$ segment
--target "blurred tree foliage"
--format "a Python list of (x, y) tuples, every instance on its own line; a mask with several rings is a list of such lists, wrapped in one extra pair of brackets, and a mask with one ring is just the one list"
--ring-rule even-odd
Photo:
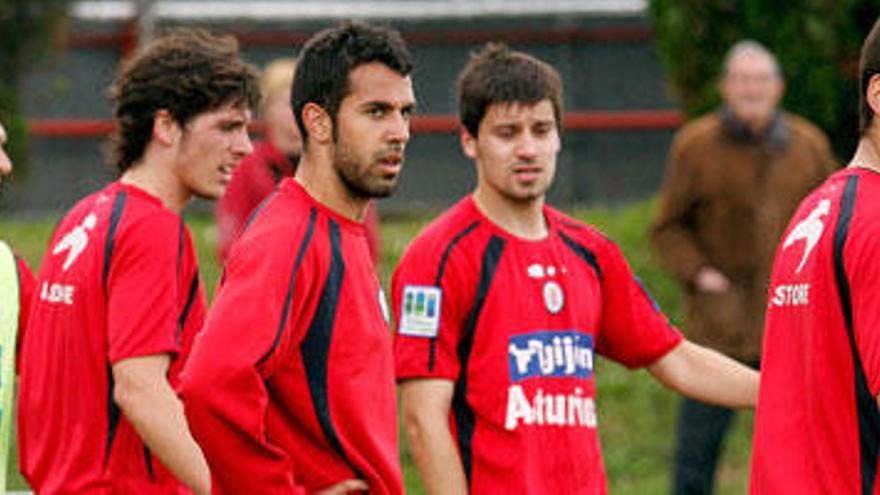
[(858, 139), (858, 61), (861, 43), (880, 13), (880, 2), (874, 0), (662, 0), (649, 0), (649, 15), (655, 31), (656, 44), (674, 90), (681, 100), (686, 114), (691, 117), (707, 112), (719, 104), (717, 81), (725, 53), (737, 40), (748, 38), (758, 40), (776, 54), (786, 79), (785, 108), (809, 118), (828, 133), (838, 157), (848, 160)]
[(19, 84), (26, 68), (32, 65), (62, 45), (65, 22), (69, 0), (0, 0), (0, 120), (8, 132), (8, 143), (5, 147), (16, 164), (16, 169), (23, 169), (27, 162), (27, 126), (21, 111)]

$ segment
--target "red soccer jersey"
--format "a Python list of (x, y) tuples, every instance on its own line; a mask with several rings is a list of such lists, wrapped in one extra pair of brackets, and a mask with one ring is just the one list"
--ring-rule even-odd
[(371, 262), (363, 225), (346, 219), (316, 202), (296, 181), (286, 178), (233, 245), (220, 289), (184, 374), (182, 393), (190, 426), (212, 469), (215, 492), (272, 494), (309, 493), (347, 479), (362, 478), (370, 485), (370, 494), (403, 494), (398, 456), (397, 420), (391, 340), (383, 296)]
[(168, 376), (174, 386), (191, 342), (204, 320), (205, 302), (199, 279), (194, 248), (182, 218), (142, 190), (116, 182), (79, 202), (58, 225), (42, 264), (26, 334), (22, 344), (18, 415), (21, 470), (36, 493), (175, 493), (183, 488), (151, 454), (113, 401), (112, 364), (127, 358), (168, 353), (175, 355)]
[(880, 235), (880, 173), (850, 167), (835, 174), (801, 203), (778, 247), (769, 291), (762, 363), (762, 377), (755, 425), (750, 494), (880, 494), (876, 477), (880, 437), (880, 416), (875, 398), (880, 390)]
[(549, 235), (541, 241), (523, 241), (498, 228), (479, 212), (470, 196), (434, 222), (411, 244), (396, 270), (392, 286), (392, 300), (398, 328), (395, 343), (398, 380), (426, 377), (450, 379), (456, 383), (450, 420), (472, 494), (605, 494), (606, 482), (596, 427), (594, 365), (594, 352), (633, 368), (654, 362), (682, 341), (636, 280), (616, 245), (587, 226), (546, 207)]

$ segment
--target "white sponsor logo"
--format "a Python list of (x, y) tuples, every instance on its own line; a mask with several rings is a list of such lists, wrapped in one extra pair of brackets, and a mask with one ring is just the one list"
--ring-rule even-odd
[(783, 244), (783, 250), (800, 240), (805, 240), (804, 254), (794, 273), (800, 272), (813, 249), (814, 249), (824, 230), (824, 224), (821, 217), (827, 216), (830, 210), (830, 201), (827, 199), (820, 201), (814, 210), (810, 212), (806, 218), (800, 222), (790, 231)]
[(557, 426), (578, 426), (595, 428), (597, 423), (595, 404), (591, 397), (586, 397), (582, 388), (576, 387), (572, 393), (566, 394), (545, 394), (543, 390), (539, 388), (532, 399), (527, 398), (520, 385), (513, 385), (508, 388), (508, 396), (505, 426), (506, 430), (515, 430), (520, 424), (542, 426), (546, 425)]
[(809, 299), (810, 283), (800, 283), (798, 284), (786, 284), (777, 286), (774, 290), (771, 300), (772, 305), (779, 307), (788, 306), (804, 306), (809, 304)]
[(81, 224), (75, 227), (56, 244), (52, 252), (53, 255), (57, 255), (67, 251), (67, 256), (62, 267), (64, 271), (69, 269), (88, 244), (89, 239), (87, 231), (93, 229), (96, 224), (96, 217), (94, 213), (90, 213)]
[(408, 336), (433, 338), (437, 336), (440, 322), (440, 314), (442, 299), (442, 292), (439, 287), (406, 285), (402, 297), (401, 313), (399, 325), (399, 334)]
[(68, 305), (72, 305), (75, 290), (75, 286), (56, 283), (43, 282), (40, 294), (40, 299), (52, 303), (62, 303)]
[(516, 382), (533, 377), (572, 377), (588, 378), (592, 375), (593, 365), (593, 342), (591, 336), (574, 331), (555, 331), (551, 332), (536, 332), (528, 334), (512, 336), (509, 342), (509, 368), (511, 381)]

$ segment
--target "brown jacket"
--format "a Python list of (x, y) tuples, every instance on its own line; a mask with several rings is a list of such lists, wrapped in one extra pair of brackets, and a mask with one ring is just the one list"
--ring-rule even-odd
[[(799, 202), (837, 168), (826, 136), (816, 127), (798, 116), (781, 113), (763, 136), (755, 137), (722, 110), (696, 120), (679, 131), (670, 150), (666, 175), (660, 195), (657, 214), (652, 231), (652, 238), (664, 264), (684, 286), (685, 333), (690, 339), (742, 360), (759, 359), (766, 299), (766, 289), (776, 245)], [(691, 281), (701, 266), (711, 266), (721, 271), (731, 281), (731, 290), (720, 295), (696, 291)]]

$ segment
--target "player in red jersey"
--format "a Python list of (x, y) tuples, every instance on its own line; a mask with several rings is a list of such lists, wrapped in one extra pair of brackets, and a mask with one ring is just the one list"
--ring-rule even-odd
[(880, 448), (880, 416), (877, 399), (880, 389), (880, 290), (876, 287), (880, 278), (880, 223), (880, 127), (874, 114), (880, 111), (880, 21), (876, 22), (863, 45), (860, 62), (861, 141), (848, 167), (832, 176), (801, 203), (778, 247), (769, 288), (762, 362), (762, 380), (755, 422), (750, 493), (761, 495), (784, 494), (853, 494), (870, 495), (880, 493), (877, 477)]
[(372, 264), (362, 222), (371, 198), (389, 196), (397, 182), (409, 136), (409, 118), (415, 103), (411, 80), (411, 58), (403, 41), (396, 31), (357, 23), (347, 23), (315, 35), (303, 48), (293, 86), (293, 109), (306, 146), (294, 179), (283, 179), (279, 189), (254, 216), (232, 248), (217, 297), (185, 371), (182, 392), (189, 423), (206, 456), (219, 492), (240, 494), (341, 493), (367, 490), (373, 494), (403, 494), (403, 484), (399, 463), (393, 357), (385, 301)]
[(719, 354), (686, 341), (672, 328), (634, 277), (618, 248), (594, 229), (545, 205), (545, 194), (552, 181), (560, 142), (562, 85), (556, 70), (528, 55), (492, 43), (474, 55), (458, 80), (462, 150), (477, 163), (477, 189), (429, 226), (412, 243), (396, 269), (392, 284), (392, 299), (398, 328), (395, 346), (405, 428), (427, 494), (605, 494), (606, 482), (597, 433), (594, 372), (594, 354), (600, 354), (632, 368), (645, 367), (664, 385), (702, 400), (737, 407), (753, 405), (757, 391), (758, 374)]
[(205, 303), (193, 242), (179, 212), (193, 196), (216, 198), (223, 194), (234, 164), (252, 150), (247, 130), (251, 111), (258, 98), (255, 70), (240, 58), (235, 38), (214, 36), (201, 31), (180, 30), (160, 38), (124, 64), (111, 89), (117, 131), (113, 151), (121, 179), (79, 201), (58, 224), (39, 274), (39, 286), (22, 350), (19, 407), (20, 468), (33, 489), (40, 493), (108, 494), (113, 493), (161, 494), (185, 491), (180, 482), (197, 493), (210, 492), (209, 468), (188, 430), (181, 404), (174, 390), (195, 335), (204, 321)]
[[(20, 306), (19, 311), (18, 335), (20, 340), (26, 326), (30, 304), (36, 285), (35, 279), (30, 269), (20, 257), (16, 256), (15, 259), (17, 267)], [(6, 131), (1, 122), (0, 124), (0, 182), (2, 182), (2, 178), (12, 172), (13, 166), (12, 161), (6, 153), (4, 146), (8, 138)]]

